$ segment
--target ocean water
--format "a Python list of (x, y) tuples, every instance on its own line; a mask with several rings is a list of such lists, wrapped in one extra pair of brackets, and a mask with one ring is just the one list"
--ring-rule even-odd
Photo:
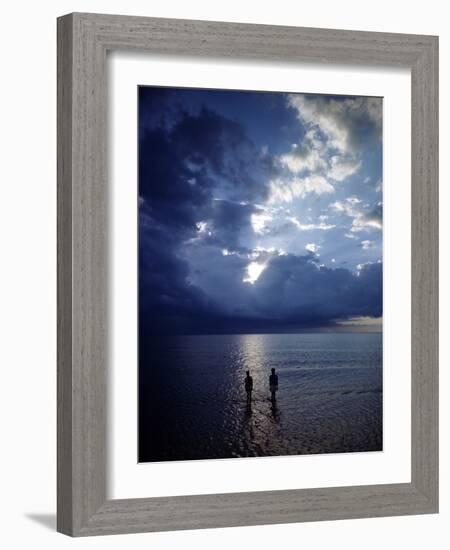
[[(199, 335), (150, 339), (140, 348), (139, 383), (139, 462), (269, 456), (301, 454), (373, 451), (382, 450), (382, 335), (373, 333), (318, 333), (304, 334)], [(271, 404), (268, 379), (272, 367), (276, 368), (279, 379), (279, 389), (275, 406)], [(247, 407), (244, 380), (246, 370), (250, 370), (254, 385), (252, 407)]]

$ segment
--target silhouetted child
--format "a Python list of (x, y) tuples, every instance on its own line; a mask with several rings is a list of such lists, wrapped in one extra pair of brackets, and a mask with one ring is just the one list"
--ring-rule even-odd
[(245, 382), (245, 388), (247, 395), (247, 403), (248, 405), (251, 401), (252, 397), (253, 383), (253, 379), (250, 375), (249, 371), (247, 369), (246, 373)]
[(275, 402), (276, 398), (276, 393), (278, 390), (278, 377), (276, 373), (275, 375), (275, 368), (272, 368), (271, 371), (272, 374), (269, 377), (269, 382), (272, 402)]

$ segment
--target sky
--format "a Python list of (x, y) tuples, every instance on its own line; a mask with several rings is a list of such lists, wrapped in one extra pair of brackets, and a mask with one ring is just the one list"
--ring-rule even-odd
[(289, 332), (312, 330), (381, 330), (382, 304), (382, 98), (367, 97), (153, 87), (139, 87), (139, 304), (140, 326), (147, 332), (167, 334)]

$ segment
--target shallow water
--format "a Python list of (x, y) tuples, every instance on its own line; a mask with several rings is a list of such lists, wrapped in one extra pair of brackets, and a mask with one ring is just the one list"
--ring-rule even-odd
[[(368, 451), (382, 450), (382, 335), (354, 333), (321, 334), (206, 335), (180, 336), (147, 341), (140, 348), (139, 397), (139, 462), (153, 461)], [(270, 401), (268, 378), (272, 367), (276, 368), (279, 379), (276, 407)], [(254, 383), (252, 407), (247, 407), (244, 380), (246, 370), (250, 370)]]

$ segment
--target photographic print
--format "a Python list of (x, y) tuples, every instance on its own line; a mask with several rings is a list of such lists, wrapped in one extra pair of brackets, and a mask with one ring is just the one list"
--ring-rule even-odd
[(380, 97), (140, 86), (138, 90), (139, 164), (138, 189), (139, 228), (138, 461), (146, 462), (382, 451), (383, 360), (382, 351), (382, 104)]

